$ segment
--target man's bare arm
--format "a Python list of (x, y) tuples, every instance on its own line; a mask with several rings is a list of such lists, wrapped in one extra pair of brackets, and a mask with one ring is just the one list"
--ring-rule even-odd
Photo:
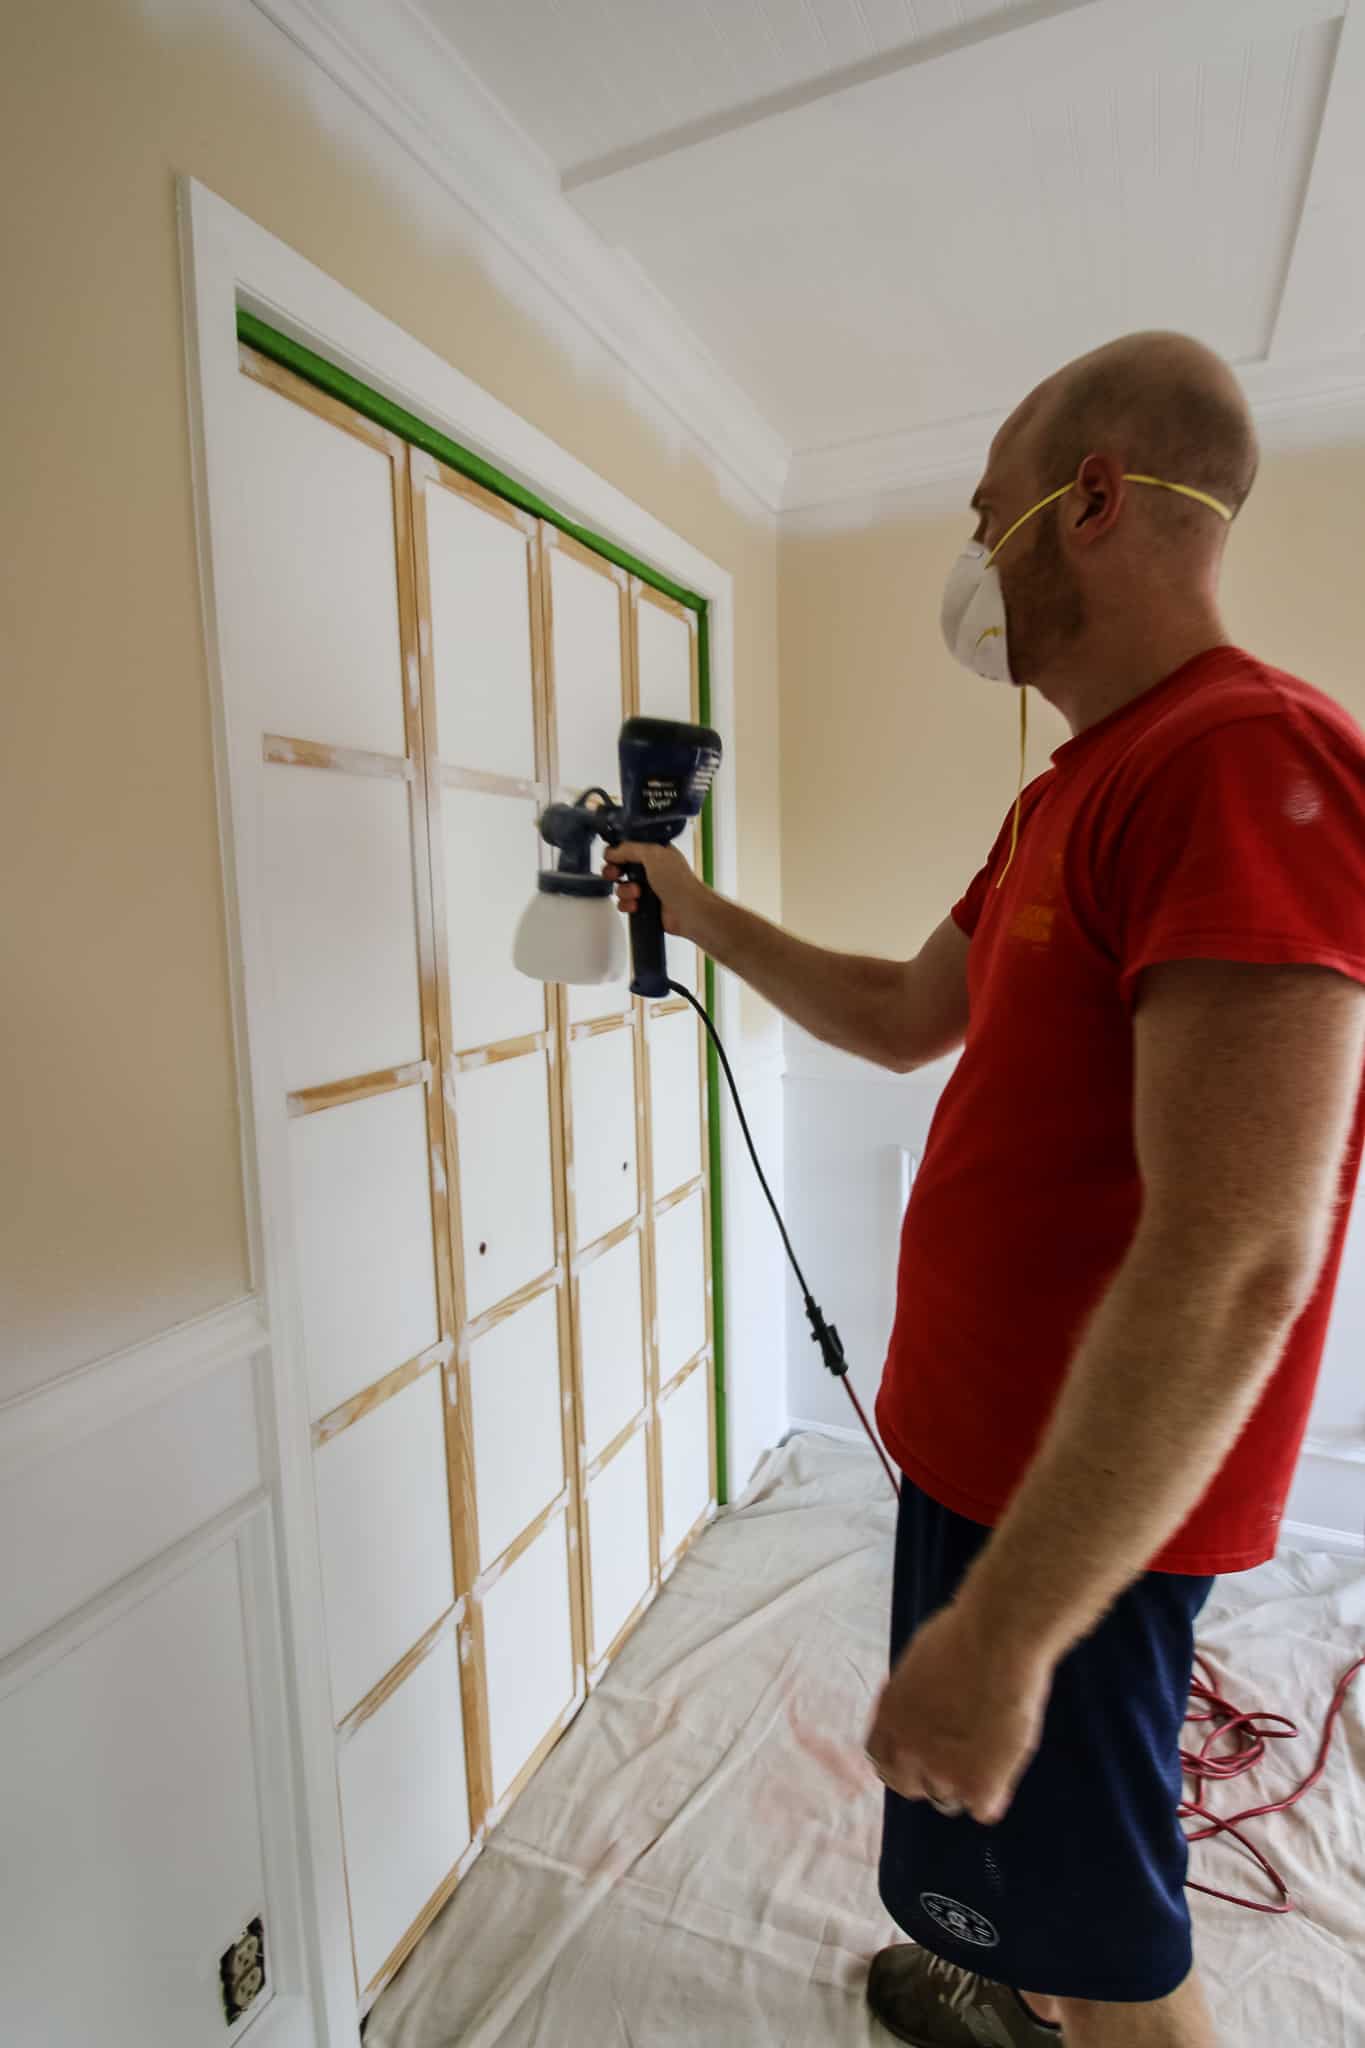
[[(693, 939), (708, 955), (740, 976), (784, 1014), (819, 1039), (899, 1072), (909, 1071), (961, 1046), (967, 1024), (966, 938), (950, 918), (944, 920), (913, 959), (901, 962), (835, 952), (804, 942), (703, 885), (674, 849), (631, 845), (617, 848), (604, 872), (617, 877), (622, 861), (641, 861), (663, 906), (666, 929)], [(623, 908), (631, 909), (637, 897), (633, 886), (622, 882), (619, 892)]]
[(1190, 961), (1160, 966), (1145, 977), (1135, 1024), (1135, 1137), (1145, 1199), (1136, 1235), (1081, 1344), (1040, 1453), (958, 1597), (1001, 1646), (1053, 1663), (1091, 1628), (1189, 1515), (1231, 1450), (1314, 1287), (1324, 1256), (1365, 1048), (1365, 989), (1328, 970)]

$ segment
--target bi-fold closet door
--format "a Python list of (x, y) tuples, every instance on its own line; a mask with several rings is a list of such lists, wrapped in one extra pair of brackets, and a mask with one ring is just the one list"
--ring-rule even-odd
[[(698, 651), (692, 614), (251, 351), (242, 350), (236, 604), (226, 667), (261, 738), (257, 780), (233, 791), (235, 828), (259, 834), (271, 987), (255, 991), (249, 1033), (268, 1041), (280, 1096), (256, 1115), (285, 1118), (288, 1186), (265, 1191), (296, 1282), (357, 1993), (366, 2005), (449, 1893), (477, 1846), (553, 1743), (715, 1503), (703, 1041), (682, 999), (644, 1006), (627, 989), (545, 989), (512, 971), (510, 940), (541, 855), (534, 819), (548, 795), (616, 781), (616, 731), (628, 710), (695, 717)], [(696, 987), (694, 950), (672, 946), (674, 977)]]

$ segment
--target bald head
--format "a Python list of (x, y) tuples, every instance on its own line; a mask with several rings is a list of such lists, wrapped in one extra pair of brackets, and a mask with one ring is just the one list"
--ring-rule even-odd
[[(1236, 378), (1221, 357), (1189, 337), (1155, 330), (1121, 338), (1073, 361), (1036, 389), (1012, 417), (1006, 429), (1026, 433), (1036, 447), (1038, 474), (1059, 482), (1074, 475), (1088, 454), (1114, 455), (1122, 467), (1207, 491), (1235, 513), (1248, 495), (1257, 469), (1258, 450), (1249, 408)], [(1146, 508), (1150, 518), (1169, 527), (1198, 528), (1198, 508), (1175, 495), (1153, 492)]]

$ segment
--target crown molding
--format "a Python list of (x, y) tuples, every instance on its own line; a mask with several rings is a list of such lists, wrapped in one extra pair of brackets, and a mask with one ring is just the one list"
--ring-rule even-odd
[[(713, 359), (633, 259), (610, 248), (564, 195), (553, 167), (411, 0), (250, 0), (252, 4), (435, 178), (622, 366), (749, 496), (793, 531), (838, 528), (897, 513), (929, 517), (961, 508), (965, 485), (978, 475), (1001, 412), (993, 412), (794, 451), (738, 383)], [(1239, 368), (1265, 447), (1282, 450), (1365, 436), (1365, 349), (1286, 362), (1276, 356)]]
[(776, 514), (782, 503), (790, 452), (788, 444), (637, 268), (614, 252), (563, 196), (553, 167), (422, 14), (405, 0), (252, 0), (252, 5), (315, 63), (474, 216), (595, 338), (764, 510)]
[[(783, 525), (797, 531), (851, 525), (895, 510), (926, 517), (964, 508), (965, 486), (979, 477), (991, 438), (1004, 413), (990, 413), (793, 453), (783, 503)], [(1277, 451), (1310, 447), (1343, 439), (1365, 439), (1365, 350), (1289, 364), (1267, 360), (1236, 367), (1265, 448)]]

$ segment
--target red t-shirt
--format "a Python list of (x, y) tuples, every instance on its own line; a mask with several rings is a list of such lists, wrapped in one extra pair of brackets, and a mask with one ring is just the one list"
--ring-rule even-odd
[[(1133, 1138), (1133, 1010), (1144, 968), (1191, 957), (1259, 963), (1316, 963), (1365, 982), (1365, 740), (1347, 713), (1319, 692), (1231, 647), (1208, 652), (1065, 745), (1024, 793), (1018, 851), (1001, 887), (1010, 821), (952, 916), (969, 939), (970, 1016), (964, 1049), (939, 1102), (903, 1225), (895, 1321), (876, 1416), (886, 1445), (910, 1478), (940, 1504), (989, 1527), (997, 1521), (1036, 1451), (1084, 1325), (1130, 1245), (1142, 1199)], [(1310, 1409), (1361, 1149), (1365, 1099), (1358, 1102), (1331, 1245), (1321, 1278), (1247, 1427), (1193, 1514), (1152, 1562), (1152, 1568), (1199, 1574), (1242, 1569), (1271, 1557)]]

